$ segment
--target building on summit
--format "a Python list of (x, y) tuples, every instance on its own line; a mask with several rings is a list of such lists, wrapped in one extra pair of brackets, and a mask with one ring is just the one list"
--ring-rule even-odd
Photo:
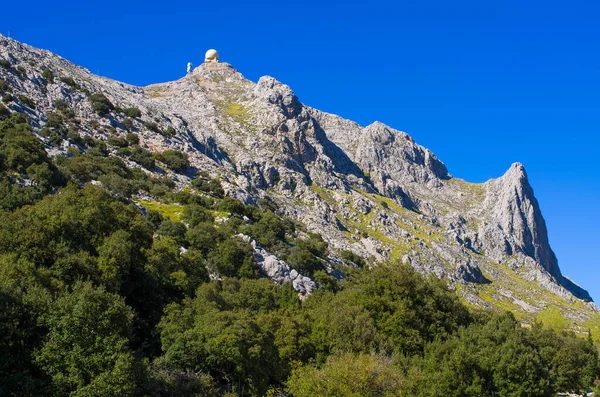
[(219, 61), (219, 56), (218, 52), (214, 49), (209, 49), (205, 54), (205, 63), (218, 63)]

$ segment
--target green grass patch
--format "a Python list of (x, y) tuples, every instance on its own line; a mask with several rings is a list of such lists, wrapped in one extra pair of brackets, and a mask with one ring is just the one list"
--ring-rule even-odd
[(160, 215), (173, 221), (179, 222), (183, 213), (183, 206), (179, 204), (167, 204), (156, 201), (139, 201), (139, 204), (145, 208), (150, 211), (157, 211)]

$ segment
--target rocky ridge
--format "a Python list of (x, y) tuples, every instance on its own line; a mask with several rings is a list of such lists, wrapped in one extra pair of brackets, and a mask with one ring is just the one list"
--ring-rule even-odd
[[(331, 263), (339, 262), (337, 252), (350, 250), (364, 257), (373, 265), (384, 259), (401, 260), (424, 272), (446, 279), (469, 303), (513, 309), (527, 322), (552, 305), (559, 306), (567, 317), (580, 324), (595, 319), (596, 307), (585, 290), (563, 276), (548, 241), (546, 226), (523, 165), (514, 163), (502, 177), (480, 184), (473, 184), (452, 176), (441, 161), (429, 150), (417, 144), (409, 135), (378, 122), (363, 127), (353, 122), (302, 104), (288, 86), (268, 76), (252, 83), (227, 63), (200, 65), (191, 73), (176, 81), (137, 87), (95, 75), (49, 52), (0, 36), (0, 58), (10, 62), (11, 68), (0, 68), (0, 76), (13, 90), (15, 100), (5, 105), (10, 109), (28, 114), (36, 131), (43, 128), (58, 99), (63, 100), (75, 111), (80, 135), (102, 140), (112, 136), (124, 136), (131, 129), (139, 135), (141, 145), (151, 151), (178, 150), (188, 155), (192, 168), (182, 175), (158, 168), (157, 173), (167, 174), (182, 188), (201, 170), (220, 179), (227, 193), (247, 203), (268, 199), (276, 202), (285, 214), (303, 223), (308, 230), (321, 233), (333, 249)], [(142, 116), (125, 125), (125, 115), (114, 112), (102, 117), (93, 112), (87, 93), (103, 93), (115, 106), (140, 108)], [(171, 136), (162, 135), (147, 127), (152, 122), (162, 131), (170, 127), (177, 132)], [(66, 154), (70, 143), (66, 141), (60, 150), (47, 148), (53, 154)], [(301, 279), (303, 290), (310, 292), (312, 281)], [(51, 85), (43, 74), (48, 69), (55, 78)], [(28, 106), (18, 95), (29, 97), (36, 107)], [(270, 257), (255, 245), (255, 256)], [(62, 82), (60, 77), (70, 77), (77, 85)]]

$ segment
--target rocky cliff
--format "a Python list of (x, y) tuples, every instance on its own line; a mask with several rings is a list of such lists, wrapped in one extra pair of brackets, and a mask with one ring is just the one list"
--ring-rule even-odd
[[(60, 100), (74, 110), (74, 127), (81, 136), (104, 140), (134, 132), (140, 137), (140, 145), (153, 152), (175, 149), (188, 155), (192, 167), (181, 175), (159, 168), (151, 172), (172, 178), (179, 188), (185, 188), (200, 170), (220, 179), (227, 193), (249, 204), (263, 198), (277, 203), (282, 212), (305, 225), (308, 230), (321, 233), (333, 249), (330, 264), (332, 272), (342, 251), (350, 250), (363, 257), (373, 266), (385, 259), (401, 260), (424, 272), (432, 272), (445, 279), (470, 303), (514, 310), (526, 321), (552, 305), (559, 306), (567, 317), (579, 323), (594, 320), (596, 308), (586, 291), (562, 275), (556, 258), (549, 244), (545, 222), (522, 164), (513, 164), (504, 176), (481, 184), (473, 184), (452, 176), (443, 163), (429, 150), (419, 145), (407, 134), (377, 122), (365, 127), (340, 117), (303, 105), (288, 86), (268, 76), (253, 83), (227, 63), (202, 65), (177, 81), (137, 87), (94, 75), (54, 54), (0, 36), (0, 58), (8, 62), (0, 71), (0, 78), (12, 89), (12, 99), (4, 104), (12, 111), (26, 112), (37, 132), (43, 128)], [(100, 92), (119, 108), (101, 116), (93, 108), (88, 96)], [(68, 148), (78, 144), (67, 139), (59, 148), (47, 146), (52, 155), (69, 155)], [(129, 118), (118, 109), (138, 108), (142, 116)]]

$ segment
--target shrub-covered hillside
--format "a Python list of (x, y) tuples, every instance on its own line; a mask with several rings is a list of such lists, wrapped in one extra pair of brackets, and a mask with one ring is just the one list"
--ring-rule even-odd
[[(468, 307), (438, 278), (418, 274), (407, 265), (388, 263), (368, 269), (363, 260), (348, 252), (341, 254), (346, 263), (342, 273), (326, 263), (329, 248), (320, 235), (305, 232), (302, 225), (280, 216), (276, 204), (265, 200), (252, 207), (225, 195), (218, 181), (199, 171), (189, 186), (176, 188), (171, 179), (143, 171), (159, 163), (176, 171), (187, 168), (185, 155), (178, 152), (156, 155), (137, 147), (135, 137), (107, 142), (84, 139), (65, 128), (62, 115), (51, 116), (44, 135), (77, 143), (67, 156), (50, 157), (23, 114), (7, 112), (0, 123), (0, 379), (0, 396), (533, 396), (552, 396), (558, 391), (578, 391), (593, 387), (599, 373), (598, 352), (591, 339), (536, 324), (524, 329), (512, 314)], [(266, 278), (257, 267), (253, 247), (241, 235), (248, 236), (301, 273), (316, 279), (319, 290), (302, 300), (289, 282), (279, 285)], [(107, 155), (106, 144), (121, 147), (116, 155)]]

